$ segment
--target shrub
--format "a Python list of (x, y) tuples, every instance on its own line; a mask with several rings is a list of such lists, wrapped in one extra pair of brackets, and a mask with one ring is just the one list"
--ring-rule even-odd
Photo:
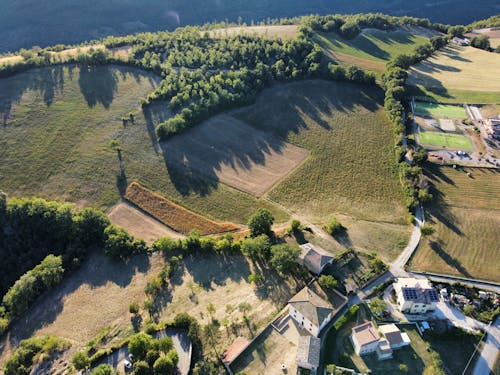
[(426, 224), (424, 224), (421, 228), (421, 232), (423, 236), (429, 236), (435, 233), (435, 229), (433, 226)]
[(73, 366), (74, 366), (76, 370), (83, 370), (89, 367), (90, 365), (90, 360), (86, 353), (82, 352), (76, 352), (72, 358), (71, 362)]
[(336, 217), (332, 217), (326, 224), (324, 228), (327, 232), (328, 233), (333, 236), (334, 235), (338, 234), (346, 229), (338, 220)]
[(324, 288), (327, 289), (332, 290), (336, 287), (338, 283), (336, 279), (331, 275), (321, 275), (318, 280), (320, 285)]
[(130, 313), (135, 315), (139, 313), (139, 311), (140, 307), (138, 302), (132, 302), (129, 306), (129, 311)]
[(263, 278), (261, 274), (255, 273), (253, 273), (248, 276), (248, 282), (257, 285), (261, 285), (263, 281)]
[(119, 373), (111, 366), (112, 365), (107, 364), (101, 364), (93, 370), (90, 374), (93, 375), (115, 375)]

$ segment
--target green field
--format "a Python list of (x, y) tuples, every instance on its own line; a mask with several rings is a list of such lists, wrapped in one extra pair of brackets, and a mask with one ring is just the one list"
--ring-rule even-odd
[(341, 37), (335, 33), (319, 33), (315, 35), (315, 40), (326, 52), (333, 59), (343, 64), (355, 64), (365, 68), (380, 72), (385, 69), (385, 63), (394, 57), (400, 54), (411, 53), (418, 46), (428, 42), (428, 38), (410, 33), (405, 31), (385, 31), (370, 29), (364, 31), (356, 37), (349, 40)]
[[(145, 114), (139, 108), (137, 99), (151, 91), (158, 81), (156, 77), (135, 69), (116, 67), (99, 67), (89, 71), (69, 66), (37, 69), (0, 81), (0, 189), (13, 196), (37, 196), (74, 202), (80, 205), (90, 205), (107, 209), (119, 201), (121, 192), (128, 183), (135, 180), (175, 201), (195, 211), (215, 219), (244, 223), (252, 212), (260, 205), (270, 207), (267, 203), (260, 202), (254, 197), (195, 174), (186, 176), (164, 158), (162, 147), (157, 144), (154, 129), (155, 124), (165, 118), (164, 105), (157, 105)], [(113, 139), (118, 139), (121, 144), (121, 161), (108, 144)], [(135, 121), (124, 126), (121, 117), (132, 110), (136, 111)], [(287, 220), (287, 215), (272, 207), (278, 221)]]
[(500, 103), (500, 92), (492, 92), (450, 89), (430, 87), (425, 87), (420, 84), (409, 86), (406, 87), (408, 94), (412, 96), (416, 99), (436, 101), (440, 103), (448, 103), (452, 104), (461, 103), (488, 104), (493, 104)]
[[(454, 169), (450, 167), (441, 167), (433, 165), (428, 165), (425, 170), (425, 174), (430, 180), (432, 185), (431, 192), (434, 197), (434, 202), (426, 209), (426, 221), (436, 229), (435, 234), (423, 240), (411, 262), (412, 269), (490, 280), (500, 282), (498, 271), (498, 259), (500, 255), (500, 249), (498, 245), (498, 228), (500, 228), (500, 206), (498, 199), (500, 192), (500, 175), (499, 170), (475, 168)], [(471, 172), (472, 176), (468, 177), (466, 172)]]
[(388, 120), (382, 106), (383, 93), (379, 88), (352, 84), (321, 81), (304, 81), (283, 85), (276, 85), (262, 93), (255, 104), (237, 111), (236, 117), (258, 128), (274, 132), (278, 137), (283, 137), (289, 142), (310, 151), (311, 155), (302, 165), (288, 176), (269, 193), (270, 198), (314, 220), (323, 220), (334, 212), (340, 212), (365, 220), (392, 222), (399, 222), (403, 216), (402, 194), (396, 171), (397, 167), (393, 152), (393, 138)]
[(447, 105), (435, 103), (424, 102), (420, 102), (416, 101), (414, 110), (416, 114), (429, 116), (443, 118), (459, 119), (467, 117), (465, 110), (463, 106), (453, 105)]
[(462, 135), (456, 135), (434, 132), (421, 131), (419, 134), (419, 142), (424, 145), (443, 147), (452, 148), (459, 148), (468, 150), (472, 150), (472, 144), (471, 140), (467, 137)]

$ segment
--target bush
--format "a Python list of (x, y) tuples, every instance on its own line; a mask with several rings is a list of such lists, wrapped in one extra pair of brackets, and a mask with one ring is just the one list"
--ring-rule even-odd
[(429, 236), (435, 233), (435, 230), (433, 226), (426, 224), (424, 224), (421, 228), (421, 232), (423, 236)]
[(489, 37), (485, 35), (479, 35), (481, 36), (476, 36), (472, 38), (470, 42), (471, 46), (477, 48), (489, 51), (491, 48)]
[(340, 233), (346, 229), (338, 220), (336, 217), (332, 217), (325, 225), (324, 227), (327, 232), (328, 233), (333, 236)]
[(90, 374), (93, 375), (117, 375), (118, 373), (111, 365), (107, 364), (101, 364), (93, 370)]
[(75, 369), (78, 370), (83, 370), (89, 367), (90, 365), (90, 360), (86, 353), (82, 352), (76, 352), (72, 358), (71, 362)]
[(337, 281), (332, 275), (321, 275), (318, 281), (321, 286), (322, 287), (326, 289), (332, 290), (337, 287), (338, 282)]

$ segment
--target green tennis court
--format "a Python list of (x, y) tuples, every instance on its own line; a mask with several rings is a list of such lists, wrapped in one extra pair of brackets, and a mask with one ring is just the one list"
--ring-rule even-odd
[(467, 117), (465, 110), (462, 106), (454, 105), (447, 105), (435, 103), (421, 102), (415, 102), (415, 113), (421, 115), (425, 115), (435, 117), (443, 117), (447, 118), (458, 119)]
[(468, 137), (460, 135), (453, 135), (434, 132), (420, 132), (419, 137), (420, 143), (424, 145), (429, 145), (442, 147), (457, 148), (468, 150), (472, 150), (472, 145), (471, 141)]

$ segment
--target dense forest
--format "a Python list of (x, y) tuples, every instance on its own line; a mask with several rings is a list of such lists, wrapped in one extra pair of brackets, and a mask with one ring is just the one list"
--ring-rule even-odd
[(110, 35), (124, 35), (138, 32), (171, 29), (180, 26), (227, 20), (237, 23), (238, 19), (248, 23), (264, 21), (268, 18), (292, 17), (306, 14), (357, 13), (380, 12), (399, 16), (406, 15), (430, 19), (434, 22), (450, 24), (465, 24), (488, 17), (498, 12), (498, 0), (481, 0), (481, 6), (471, 6), (470, 2), (465, 0), (427, 1), (425, 4), (400, 0), (386, 1), (360, 0), (356, 1), (348, 0), (255, 0), (251, 2), (239, 0), (145, 0), (141, 1), (121, 0), (108, 1), (54, 0), (49, 1), (21, 0), (3, 0), (0, 15), (0, 53), (38, 45), (43, 47), (60, 43), (73, 44)]

